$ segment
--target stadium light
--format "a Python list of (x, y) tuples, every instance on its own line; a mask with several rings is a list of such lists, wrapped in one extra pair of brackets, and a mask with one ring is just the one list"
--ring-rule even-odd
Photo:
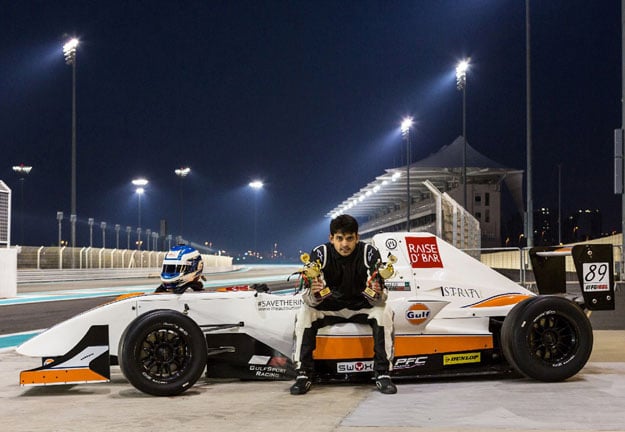
[(257, 190), (263, 188), (264, 185), (262, 181), (256, 180), (251, 182), (250, 181), (249, 185), (251, 188)]

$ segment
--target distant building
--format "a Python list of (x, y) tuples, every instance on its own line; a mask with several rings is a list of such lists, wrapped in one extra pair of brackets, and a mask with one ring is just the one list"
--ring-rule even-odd
[[(466, 148), (467, 185), (467, 202), (464, 207), (479, 223), (481, 234), (481, 247), (495, 247), (503, 245), (501, 216), (502, 198), (502, 186), (505, 185), (519, 214), (523, 213), (522, 183), (523, 171), (505, 167), (478, 152), (467, 143)], [(437, 152), (419, 161), (410, 164), (410, 231), (432, 231), (436, 223), (437, 205), (431, 186), (461, 205), (464, 204), (464, 189), (462, 183), (464, 141), (461, 135), (450, 144), (444, 146)], [(326, 216), (333, 217), (341, 213), (348, 213), (363, 220), (360, 230), (363, 237), (371, 236), (380, 230), (397, 231), (406, 229), (407, 211), (407, 193), (406, 166), (389, 169), (329, 212)], [(453, 217), (457, 217), (454, 209)]]
[(534, 211), (534, 218), (533, 222), (534, 230), (534, 245), (538, 246), (547, 245), (558, 245), (558, 218), (557, 213), (548, 208), (541, 208)]
[(12, 244), (10, 243), (11, 223), (11, 189), (0, 179), (0, 246), (8, 247)]
[(602, 236), (602, 218), (600, 210), (596, 209), (581, 209), (567, 217), (565, 224), (563, 224), (563, 242), (570, 243), (591, 240)]

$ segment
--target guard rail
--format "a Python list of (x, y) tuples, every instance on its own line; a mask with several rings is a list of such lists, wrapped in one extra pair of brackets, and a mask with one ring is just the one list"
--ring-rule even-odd
[[(67, 269), (17, 270), (17, 284), (53, 282), (62, 282), (92, 280), (120, 279), (137, 278), (156, 278), (160, 276), (161, 267), (153, 267), (151, 268), (139, 268), (123, 269), (119, 268), (99, 269)], [(235, 266), (226, 266), (224, 267), (215, 267), (205, 268), (204, 274), (217, 273), (235, 270)]]

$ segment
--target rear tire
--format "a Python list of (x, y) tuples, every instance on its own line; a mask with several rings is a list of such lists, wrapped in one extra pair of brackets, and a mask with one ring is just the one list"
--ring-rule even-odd
[(538, 296), (520, 303), (513, 308), (504, 321), (501, 336), (504, 355), (510, 364), (525, 376), (539, 380), (552, 382), (565, 380), (579, 372), (587, 362), (592, 350), (593, 340), (592, 328), (588, 319), (579, 306), (565, 298), (553, 296)]
[(134, 387), (146, 393), (157, 396), (172, 396), (177, 395), (191, 388), (203, 373), (207, 363), (207, 350), (203, 332), (191, 318), (176, 311), (168, 310), (154, 310), (141, 315), (131, 322), (122, 335), (118, 353), (120, 366), (123, 374)]
[(514, 359), (514, 358), (510, 350), (509, 344), (504, 342), (509, 340), (511, 338), (512, 326), (505, 327), (505, 323), (516, 322), (519, 316), (525, 309), (530, 302), (534, 301), (538, 297), (531, 297), (516, 304), (511, 310), (505, 318), (504, 323), (501, 329), (501, 339), (503, 354), (507, 361), (514, 370), (518, 371), (520, 370)]

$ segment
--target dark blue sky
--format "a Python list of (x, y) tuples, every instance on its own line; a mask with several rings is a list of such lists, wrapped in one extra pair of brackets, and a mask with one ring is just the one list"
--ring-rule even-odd
[[(56, 211), (70, 214), (71, 68), (64, 63), (61, 49), (65, 33), (81, 38), (77, 61), (78, 237), (83, 244), (88, 241), (87, 219), (137, 227), (137, 200), (129, 181), (140, 174), (151, 180), (142, 203), (142, 226), (156, 230), (160, 219), (167, 219), (171, 232), (179, 233), (179, 181), (173, 170), (187, 164), (194, 170), (184, 181), (184, 234), (187, 238), (233, 252), (254, 246), (254, 205), (258, 209), (257, 248), (267, 252), (275, 242), (290, 254), (325, 240), (329, 221), (323, 215), (388, 168), (402, 164), (403, 146), (396, 131), (403, 115), (412, 114), (418, 122), (413, 137), (415, 159), (426, 157), (461, 134), (461, 94), (455, 89), (454, 66), (465, 55), (473, 59), (467, 86), (467, 136), (470, 144), (488, 157), (510, 167), (525, 169), (525, 2), (521, 0), (317, 1), (23, 1), (4, 4), (0, 20), (3, 47), (0, 51), (0, 147), (3, 153), (0, 176), (14, 191), (13, 243), (21, 243), (19, 181), (10, 166), (21, 163), (35, 167), (24, 183), (24, 244), (54, 244), (57, 237)], [(532, 38), (534, 207), (557, 206), (557, 164), (562, 163), (564, 213), (583, 207), (598, 208), (603, 212), (604, 231), (620, 229), (620, 197), (613, 195), (613, 129), (620, 126), (620, 1), (542, 0), (532, 2)], [(255, 197), (246, 184), (259, 177), (267, 186)], [(102, 242), (98, 228), (95, 244)]]

